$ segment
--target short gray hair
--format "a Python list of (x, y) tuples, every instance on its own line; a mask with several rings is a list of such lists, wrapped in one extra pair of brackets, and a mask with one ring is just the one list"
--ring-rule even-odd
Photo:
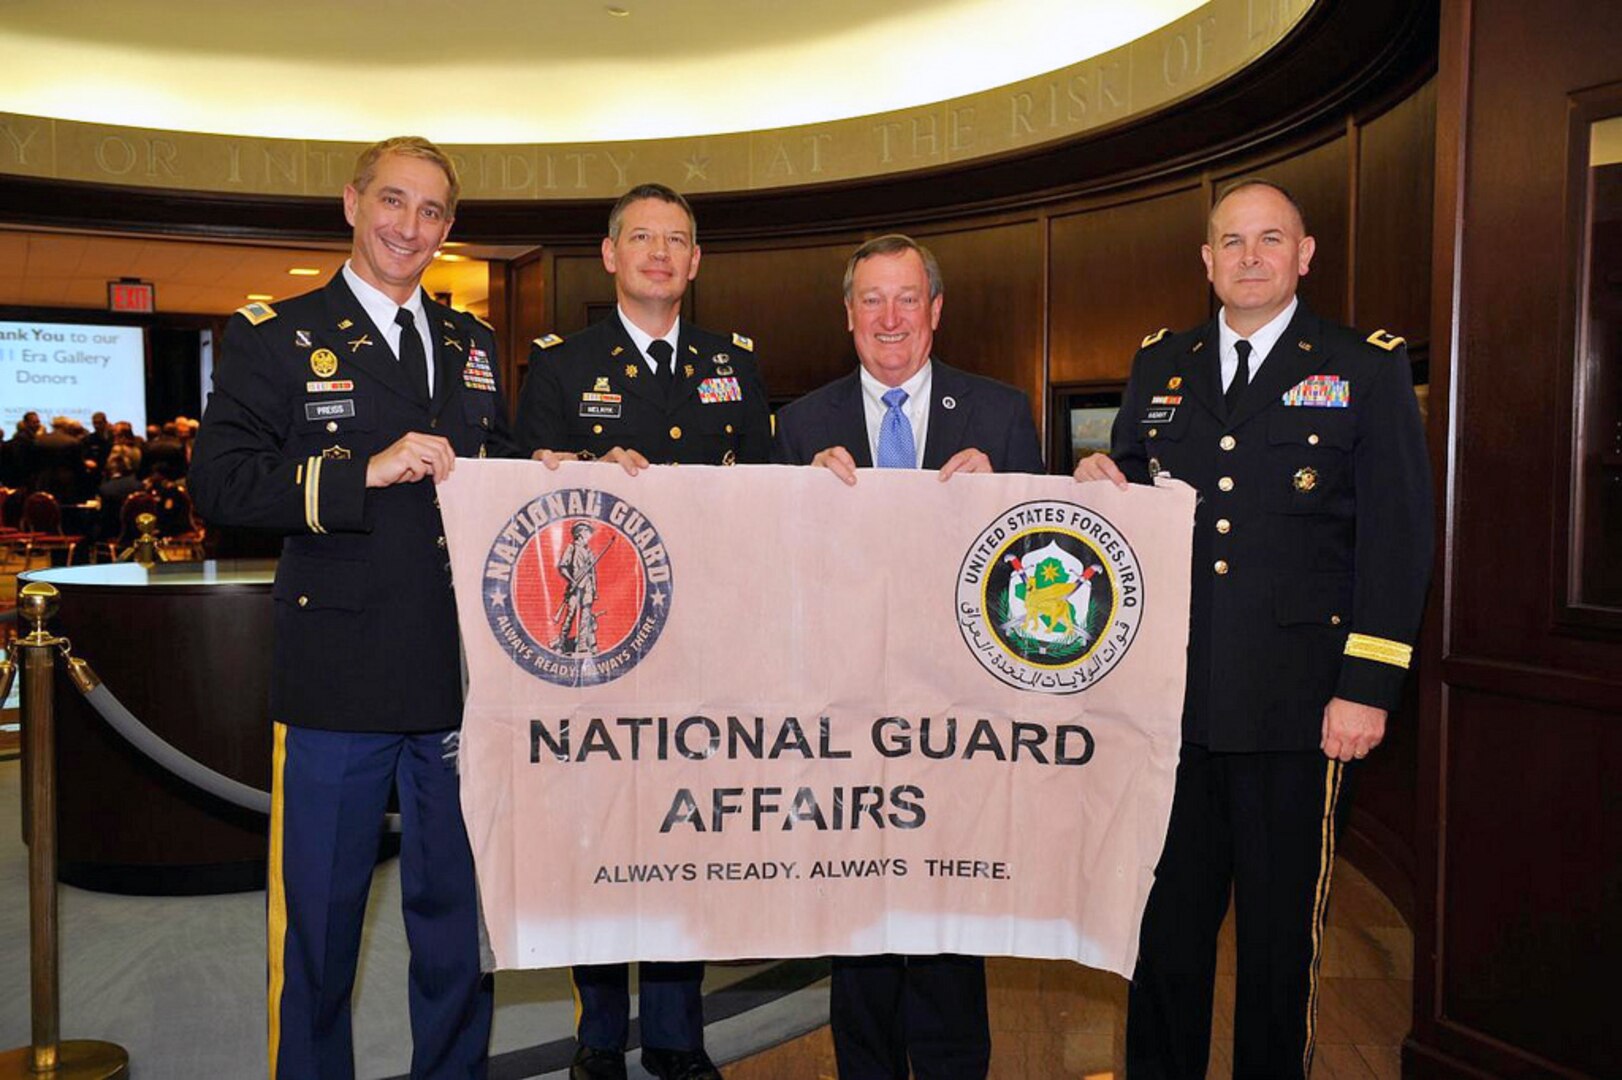
[(910, 251), (917, 253), (924, 265), (929, 283), (930, 297), (932, 301), (944, 293), (943, 278), (936, 258), (928, 248), (904, 234), (888, 234), (868, 241), (860, 246), (849, 259), (843, 278), (843, 294), (847, 301), (851, 298), (856, 267), (863, 261), (876, 256), (895, 255)]

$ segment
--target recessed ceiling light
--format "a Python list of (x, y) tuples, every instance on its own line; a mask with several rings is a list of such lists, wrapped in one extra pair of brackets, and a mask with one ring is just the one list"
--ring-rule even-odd
[(627, 17), (632, 13), (624, 7), (611, 5), (605, 8), (606, 12), (611, 16), (620, 18)]
[(446, 241), (441, 246), (442, 249), (455, 249), (467, 246), (466, 242), (458, 242)]
[(319, 276), (323, 273), (320, 269), (312, 268), (296, 267), (291, 269), (287, 272), (293, 276)]
[(436, 256), (437, 261), (450, 262), (455, 262), (468, 261), (468, 256), (443, 252), (439, 252)]
[(254, 293), (247, 294), (246, 298), (250, 301), (270, 301), (274, 299), (273, 294)]

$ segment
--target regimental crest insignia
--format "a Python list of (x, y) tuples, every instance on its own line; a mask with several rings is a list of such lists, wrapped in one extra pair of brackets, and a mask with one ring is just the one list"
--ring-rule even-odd
[(1094, 511), (1072, 503), (1046, 500), (1016, 505), (987, 525), (966, 553), (957, 578), (957, 618), (964, 642), (984, 668), (997, 680), (1025, 691), (1068, 695), (1088, 689), (1115, 668), (1133, 645), (1142, 619), (1144, 586), (1137, 556), (1118, 528)]
[(571, 488), (543, 494), (519, 508), (495, 536), (484, 562), (481, 595), (489, 626), (499, 645), (518, 667), (547, 682), (571, 688), (609, 683), (635, 668), (655, 647), (669, 614), (674, 580), (669, 555), (654, 524), (624, 499), (595, 489)]
[(321, 348), (312, 353), (310, 359), (311, 370), (318, 379), (327, 379), (336, 373), (338, 366), (338, 358), (334, 352), (326, 348)]

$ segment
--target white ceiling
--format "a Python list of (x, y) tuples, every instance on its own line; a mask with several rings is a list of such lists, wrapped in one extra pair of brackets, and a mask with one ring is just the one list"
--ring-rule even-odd
[(1200, 6), (1199, 0), (883, 0), (519, 0), (292, 0), (255, 4), (214, 0), (0, 0), (0, 112), (173, 130), (370, 142), (384, 135), (411, 132), (452, 143), (571, 142), (709, 134), (811, 123), (921, 105), (990, 88), (1067, 66), (1140, 37)]

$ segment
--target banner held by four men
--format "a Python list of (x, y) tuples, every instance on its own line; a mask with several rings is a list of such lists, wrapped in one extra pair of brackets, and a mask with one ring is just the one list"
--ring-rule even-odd
[(1126, 490), (1054, 477), (874, 471), (851, 489), (824, 471), (772, 466), (656, 469), (634, 478), (611, 466), (463, 460), (441, 490), (470, 683), (462, 738), (463, 800), (496, 967), (529, 968), (629, 960), (938, 952), (1066, 958), (1130, 976), (1141, 915), (1165, 832), (1180, 738), (1194, 492), (1176, 481)]

